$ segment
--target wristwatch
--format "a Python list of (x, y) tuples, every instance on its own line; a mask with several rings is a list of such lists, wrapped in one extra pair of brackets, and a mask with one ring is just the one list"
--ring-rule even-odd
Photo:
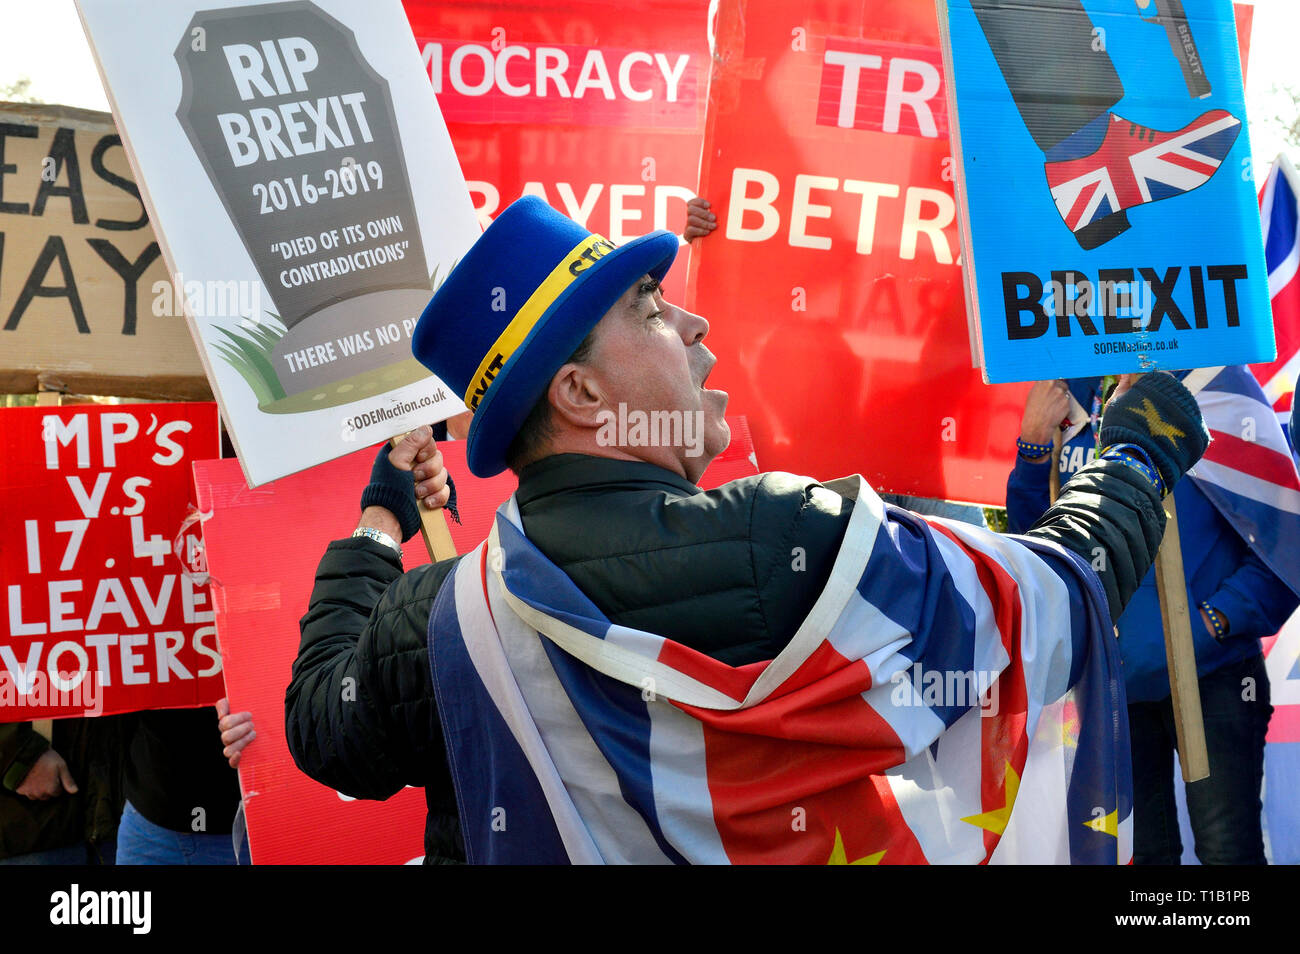
[(402, 551), (400, 545), (389, 535), (377, 529), (368, 527), (357, 528), (352, 534), (351, 537), (364, 537), (391, 548), (395, 551), (400, 559), (402, 555)]

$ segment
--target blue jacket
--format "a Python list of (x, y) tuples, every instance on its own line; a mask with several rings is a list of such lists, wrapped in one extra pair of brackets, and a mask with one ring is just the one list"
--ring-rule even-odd
[[(1174, 489), (1198, 674), (1202, 677), (1226, 665), (1261, 653), (1260, 638), (1274, 634), (1291, 614), (1300, 599), (1269, 569), (1191, 480), (1181, 480)], [(1157, 701), (1170, 695), (1159, 601), (1152, 568), (1117, 622), (1129, 702)], [(1048, 509), (1050, 460), (1031, 464), (1018, 454), (1007, 484), (1008, 531), (1022, 534)], [(1062, 485), (1097, 453), (1093, 428), (1086, 427), (1063, 447), (1060, 464)], [(1206, 630), (1197, 607), (1204, 600), (1229, 619), (1229, 634), (1219, 643)], [(1100, 382), (1094, 378), (1069, 381), (1072, 394), (1086, 410), (1091, 407)]]

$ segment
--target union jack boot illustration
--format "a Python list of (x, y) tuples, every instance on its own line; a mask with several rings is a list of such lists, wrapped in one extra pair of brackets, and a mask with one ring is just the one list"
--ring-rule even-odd
[(1096, 248), (1129, 228), (1126, 211), (1143, 204), (1179, 195), (1201, 186), (1212, 177), (1231, 148), (1241, 128), (1241, 121), (1223, 109), (1210, 110), (1179, 131), (1162, 132), (1124, 120), (1112, 112), (1101, 145), (1087, 156), (1063, 158), (1045, 163), (1045, 175), (1060, 215), (1084, 249)]

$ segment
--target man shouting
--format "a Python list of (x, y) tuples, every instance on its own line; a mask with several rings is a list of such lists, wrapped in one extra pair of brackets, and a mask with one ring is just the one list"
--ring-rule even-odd
[(1103, 421), (1103, 454), (1068, 483), (1058, 502), (1025, 537), (1011, 538), (885, 505), (859, 477), (826, 483), (786, 473), (758, 474), (703, 493), (695, 482), (728, 441), (725, 393), (705, 387), (716, 360), (705, 345), (709, 322), (666, 301), (657, 286), (676, 256), (677, 237), (659, 231), (617, 247), (529, 197), (497, 217), (434, 296), (413, 335), (413, 352), (474, 410), (466, 454), (480, 477), (512, 469), (520, 487), (499, 511), (490, 537), (468, 555), (403, 573), (398, 544), (419, 529), (416, 498), (435, 508), (447, 499), (447, 474), (425, 428), (378, 455), (355, 537), (332, 543), (322, 559), (286, 701), (287, 738), (301, 769), (353, 797), (386, 798), (406, 784), (427, 788), (427, 859), (484, 862), (1127, 862), (1131, 855), (1131, 786), (1121, 679), (1111, 626), (1152, 561), (1164, 527), (1160, 500), (1204, 450), (1207, 438), (1195, 401), (1171, 375), (1143, 375), (1113, 398)]

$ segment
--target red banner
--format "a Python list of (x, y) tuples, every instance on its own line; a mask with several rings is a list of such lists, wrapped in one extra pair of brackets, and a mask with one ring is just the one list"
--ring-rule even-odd
[[(1022, 385), (985, 386), (971, 366), (951, 179), (945, 94), (934, 5), (926, 0), (853, 8), (831, 3), (723, 2), (718, 13), (715, 91), (708, 91), (708, 4), (702, 0), (657, 3), (652, 16), (635, 16), (605, 2), (460, 3), (404, 2), (483, 225), (518, 195), (530, 193), (617, 242), (660, 226), (681, 232), (686, 198), (707, 191), (722, 228), (693, 247), (703, 269), (687, 298), (683, 254), (665, 282), (666, 295), (711, 319), (710, 347), (721, 357), (714, 379), (732, 392), (732, 410), (749, 415), (766, 465), (827, 478), (858, 471), (882, 489), (1002, 505), (1026, 388)], [(1250, 7), (1236, 6), (1244, 62)], [(696, 190), (707, 106), (710, 138)]]
[(15, 408), (0, 411), (3, 470), (0, 481), (0, 559), (6, 602), (4, 637), (0, 642), (0, 722), (108, 714), (146, 709), (210, 705), (222, 696), (221, 661), (204, 576), (197, 532), (181, 532), (191, 501), (190, 462), (219, 453), (217, 408), (213, 403)]
[(985, 387), (970, 360), (935, 8), (930, 0), (856, 6), (827, 2), (762, 4), (723, 0), (718, 11), (717, 44), (702, 172), (702, 192), (712, 203), (720, 228), (697, 244), (690, 279), (693, 308), (711, 320), (710, 344), (721, 357), (713, 378), (749, 416), (760, 458), (769, 467), (829, 478), (858, 471), (877, 489), (1002, 505), (1026, 386)]
[[(661, 227), (680, 233), (685, 226), (685, 203), (696, 191), (709, 63), (705, 0), (669, 0), (655, 4), (653, 12), (631, 12), (606, 2), (475, 2), (451, 4), (406, 0), (404, 4), (483, 225), (521, 194), (534, 194), (592, 230), (618, 243)], [(685, 267), (677, 265), (664, 283), (671, 300), (683, 301)]]
[[(193, 469), (200, 510), (210, 514), (202, 528), (225, 667), (225, 679), (232, 711), (251, 711), (258, 736), (242, 753), (239, 770), (254, 864), (403, 864), (421, 858), (426, 806), (421, 792), (406, 789), (383, 803), (348, 798), (304, 776), (294, 765), (284, 734), (284, 698), (299, 642), (299, 621), (308, 604), (316, 568), (329, 541), (349, 534), (359, 518), (358, 501), (376, 453), (372, 448), (250, 490), (235, 459), (196, 462)], [(487, 536), (496, 509), (517, 487), (510, 471), (484, 481), (472, 476), (464, 461), (464, 443), (451, 441), (439, 445), (456, 483), (461, 523), (449, 522), (458, 552), (468, 552)], [(745, 418), (728, 417), (733, 436), (730, 447), (707, 470), (700, 484), (708, 488), (758, 471)], [(419, 535), (403, 547), (407, 570), (429, 562)]]
[(940, 50), (923, 45), (828, 35), (825, 39), (816, 123), (824, 125), (932, 138), (948, 136), (946, 101), (938, 94), (942, 88), (943, 64)]

